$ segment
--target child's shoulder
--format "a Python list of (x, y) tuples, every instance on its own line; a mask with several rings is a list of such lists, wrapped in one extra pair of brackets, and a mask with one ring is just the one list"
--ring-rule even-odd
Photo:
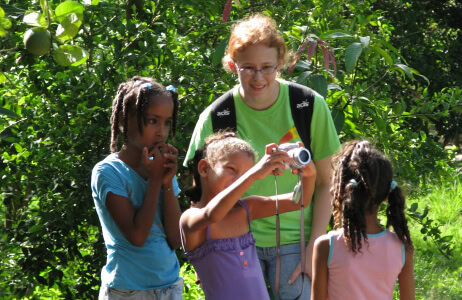
[(101, 169), (111, 165), (123, 163), (118, 157), (117, 153), (112, 153), (108, 155), (107, 155), (104, 159), (95, 164), (94, 169)]
[(330, 246), (331, 232), (328, 233), (320, 236), (315, 240), (315, 247), (326, 248), (326, 246), (328, 250), (329, 244)]

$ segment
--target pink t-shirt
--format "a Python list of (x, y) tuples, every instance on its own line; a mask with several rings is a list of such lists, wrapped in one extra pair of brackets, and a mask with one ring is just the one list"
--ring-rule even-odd
[(377, 300), (384, 299), (391, 300), (393, 296), (395, 282), (403, 267), (405, 262), (405, 257), (404, 244), (401, 242), (396, 234), (387, 230), (377, 234), (368, 234), (368, 244), (363, 241), (361, 251), (354, 255), (352, 251), (347, 248), (344, 241), (343, 228), (339, 230), (329, 232), (330, 242), (328, 262), (328, 300), (334, 300), (339, 299), (344, 300), (353, 299), (351, 300), (372, 299)]

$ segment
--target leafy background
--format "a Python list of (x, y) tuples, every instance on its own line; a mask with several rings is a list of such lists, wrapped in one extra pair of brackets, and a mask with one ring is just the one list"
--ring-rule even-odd
[[(461, 1), (340, 1), (336, 0), (292, 1), (233, 1), (191, 0), (151, 1), (144, 0), (26, 1), (3, 0), (0, 12), (0, 215), (3, 223), (0, 229), (0, 297), (7, 299), (27, 297), (31, 299), (94, 299), (100, 284), (99, 274), (106, 254), (89, 186), (92, 166), (109, 153), (111, 103), (119, 83), (135, 75), (152, 76), (165, 85), (172, 84), (178, 88), (181, 102), (178, 134), (172, 141), (180, 151), (180, 161), (184, 156), (198, 115), (212, 101), (236, 83), (236, 78), (222, 69), (221, 62), (232, 23), (255, 12), (262, 12), (273, 17), (296, 58), (280, 76), (307, 85), (327, 97), (341, 141), (364, 137), (373, 141), (394, 163), (397, 181), (406, 188), (409, 198), (408, 216), (414, 229), (413, 236), (422, 236), (421, 246), (446, 262), (453, 259), (457, 264), (444, 270), (454, 281), (448, 297), (454, 299), (462, 294), (460, 259), (460, 231), (446, 229), (448, 219), (461, 221), (460, 192), (460, 147), (462, 70), (461, 66), (462, 26), (460, 17)], [(38, 57), (24, 49), (23, 39), (26, 30), (37, 26), (46, 28), (52, 35), (51, 53)], [(448, 190), (455, 193), (441, 197), (453, 198), (444, 211), (454, 209), (456, 214), (443, 219), (432, 211), (440, 202), (429, 198), (419, 203), (420, 198), (431, 195), (437, 199)], [(187, 279), (185, 298), (195, 300), (201, 293), (193, 284), (191, 267), (186, 261), (182, 268)], [(180, 167), (178, 176), (183, 189), (191, 183), (188, 171)], [(428, 296), (427, 291), (417, 289), (418, 297), (444, 299), (443, 294)], [(427, 272), (417, 271), (417, 280), (431, 282)], [(187, 199), (180, 198), (183, 209), (189, 205)]]

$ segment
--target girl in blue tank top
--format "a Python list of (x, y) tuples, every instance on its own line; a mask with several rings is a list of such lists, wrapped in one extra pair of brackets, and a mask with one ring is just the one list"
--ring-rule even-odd
[[(280, 175), (290, 161), (289, 154), (278, 149), (276, 144), (266, 145), (266, 154), (255, 166), (255, 153), (249, 143), (236, 137), (232, 132), (219, 132), (206, 139), (204, 149), (197, 151), (192, 162), (195, 186), (186, 193), (192, 200), (192, 207), (183, 213), (180, 219), (181, 234), (186, 255), (194, 267), (200, 279), (207, 300), (216, 299), (224, 300), (229, 299), (269, 299), (267, 289), (256, 252), (255, 244), (250, 225), (252, 220), (276, 215), (276, 197), (278, 201), (278, 208), (280, 213), (298, 210), (301, 204), (293, 204), (292, 193), (271, 197), (251, 196), (241, 199), (242, 195), (250, 188), (254, 181), (259, 180), (271, 174)], [(316, 175), (315, 165), (311, 162), (302, 168), (291, 170), (295, 174), (301, 174), (305, 199), (311, 199), (313, 193)]]

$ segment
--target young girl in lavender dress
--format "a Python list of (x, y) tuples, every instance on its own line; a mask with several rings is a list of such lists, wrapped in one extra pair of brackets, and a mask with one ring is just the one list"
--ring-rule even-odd
[[(252, 220), (276, 215), (276, 197), (278, 197), (278, 206), (280, 214), (299, 209), (301, 201), (296, 205), (292, 200), (292, 193), (272, 197), (256, 196), (241, 198), (254, 182), (271, 174), (280, 175), (290, 159), (286, 152), (278, 150), (276, 144), (266, 145), (266, 155), (254, 166), (255, 154), (249, 143), (236, 137), (232, 132), (220, 132), (211, 136), (207, 139), (203, 150), (198, 150), (192, 163), (196, 186), (189, 194), (194, 202), (193, 207), (184, 212), (179, 221), (186, 255), (194, 267), (200, 279), (207, 300), (218, 299), (222, 300), (269, 299), (265, 282), (256, 252), (255, 244), (250, 225)], [(316, 174), (315, 165), (311, 162), (300, 169), (293, 169), (292, 173), (301, 175), (304, 192), (304, 199), (311, 199), (314, 188)]]

